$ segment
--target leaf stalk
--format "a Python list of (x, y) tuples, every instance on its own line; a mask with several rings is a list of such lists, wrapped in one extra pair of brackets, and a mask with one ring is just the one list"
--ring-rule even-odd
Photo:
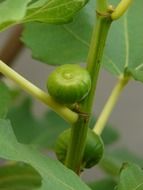
[(19, 74), (4, 63), (5, 62), (0, 61), (0, 72), (7, 77), (13, 81), (17, 84), (24, 90), (30, 94), (34, 97), (38, 99), (42, 102), (47, 105), (68, 122), (73, 124), (74, 123), (78, 120), (78, 114), (74, 112), (65, 106), (57, 102), (50, 96), (42, 90), (33, 84), (29, 81), (27, 80)]
[(111, 15), (112, 20), (116, 20), (120, 18), (127, 10), (131, 4), (132, 2), (132, 0), (121, 0), (121, 1), (115, 9), (113, 13)]
[(100, 115), (93, 129), (93, 130), (96, 134), (101, 135), (101, 134), (104, 129), (106, 123), (110, 116), (112, 111), (116, 104), (124, 88), (127, 84), (130, 78), (128, 77), (121, 77), (114, 88), (108, 100), (103, 109), (103, 110)]

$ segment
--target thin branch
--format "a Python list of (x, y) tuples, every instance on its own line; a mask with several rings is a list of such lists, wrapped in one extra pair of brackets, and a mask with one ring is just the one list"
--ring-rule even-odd
[(117, 6), (113, 13), (111, 15), (112, 20), (116, 20), (120, 18), (127, 10), (131, 4), (133, 0), (121, 0), (119, 4)]
[(122, 79), (122, 76), (119, 80), (111, 93), (111, 94), (100, 115), (93, 129), (93, 130), (96, 134), (101, 135), (102, 132), (106, 124), (106, 123), (110, 116), (119, 98), (119, 97), (121, 94), (124, 88), (127, 84), (128, 83), (130, 78), (123, 77)]
[(13, 81), (18, 85), (24, 90), (31, 95), (47, 105), (67, 121), (72, 124), (76, 122), (78, 118), (78, 114), (74, 112), (64, 105), (60, 104), (57, 102), (50, 96), (42, 90), (36, 86), (12, 69), (4, 63), (5, 62), (0, 61), (0, 72), (7, 77)]

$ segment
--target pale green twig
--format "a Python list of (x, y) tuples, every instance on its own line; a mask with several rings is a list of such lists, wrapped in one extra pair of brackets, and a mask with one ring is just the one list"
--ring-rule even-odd
[(17, 84), (24, 90), (30, 94), (34, 97), (35, 97), (47, 105), (57, 113), (61, 116), (67, 121), (72, 124), (76, 122), (78, 118), (78, 114), (74, 112), (65, 106), (58, 103), (50, 96), (39, 88), (27, 80), (19, 74), (4, 63), (5, 62), (0, 61), (0, 72), (7, 77), (13, 81)]
[(127, 10), (132, 2), (132, 0), (121, 0), (121, 1), (117, 6), (114, 11), (111, 15), (112, 20), (116, 20), (120, 18)]
[(128, 83), (129, 79), (130, 78), (121, 77), (123, 78), (120, 78), (118, 82), (112, 92), (108, 100), (103, 109), (103, 110), (100, 115), (99, 118), (96, 123), (93, 129), (93, 130), (96, 134), (101, 135), (102, 132), (110, 115), (113, 110), (113, 109), (119, 98), (119, 97), (123, 90), (126, 84)]

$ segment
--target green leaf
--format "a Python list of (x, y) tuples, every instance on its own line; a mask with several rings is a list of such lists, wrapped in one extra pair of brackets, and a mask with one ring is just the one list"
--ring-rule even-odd
[(9, 190), (29, 190), (37, 188), (41, 186), (41, 177), (37, 171), (29, 165), (23, 163), (19, 163), (13, 162), (15, 163), (11, 162), (13, 163), (5, 164), (0, 166), (0, 189)]
[(77, 11), (78, 11), (89, 1), (87, 0), (49, 0), (40, 0), (42, 1), (37, 1), (29, 6), (28, 9), (26, 16), (24, 19), (26, 22), (33, 21), (43, 22), (52, 23), (65, 23), (71, 21), (71, 20)]
[(9, 26), (17, 23), (24, 17), (26, 13), (26, 9), (28, 4), (31, 0), (21, 0), (23, 1), (15, 0), (6, 0), (0, 4), (0, 30), (1, 30)]
[(120, 181), (118, 185), (117, 190), (142, 190), (143, 188), (143, 171), (138, 165), (129, 163), (130, 164), (127, 163), (123, 164), (123, 167), (121, 171), (120, 177)]
[(5, 118), (7, 114), (9, 105), (10, 103), (11, 98), (9, 89), (8, 88), (4, 83), (0, 82), (0, 118)]
[(12, 128), (10, 122), (6, 120), (0, 120), (0, 157), (4, 159), (19, 161), (29, 164), (35, 169), (38, 171), (42, 178), (42, 185), (40, 189), (38, 190), (45, 190), (49, 189), (58, 190), (72, 190), (70, 189), (77, 190), (81, 190), (81, 189), (85, 190), (89, 190), (90, 188), (83, 183), (80, 179), (75, 173), (68, 169), (59, 162), (39, 153), (35, 148), (22, 144), (18, 143), (18, 142), (12, 130)]
[(128, 68), (126, 72), (130, 74), (134, 79), (138, 81), (143, 82), (143, 70), (139, 69), (141, 70), (134, 69), (130, 69)]
[(55, 143), (57, 139), (57, 138), (61, 132), (67, 129), (67, 128), (71, 126), (66, 122), (58, 115), (54, 112), (52, 111), (48, 111), (44, 116), (41, 121), (41, 126), (42, 128), (40, 133), (32, 140), (32, 144), (37, 144), (47, 148), (53, 149), (55, 147)]
[(0, 30), (2, 30), (12, 25), (33, 21), (43, 22), (52, 23), (65, 23), (71, 21), (71, 20), (74, 16), (88, 1), (89, 0), (39, 0), (35, 1), (29, 0), (25, 0), (21, 1), (17, 0), (10, 1), (12, 0), (7, 0), (0, 2)]
[(126, 148), (118, 148), (114, 150), (107, 150), (104, 154), (104, 156), (100, 163), (101, 168), (108, 173), (112, 175), (118, 175), (123, 162), (133, 162), (139, 164), (141, 167), (143, 164), (143, 158), (142, 158), (134, 153), (133, 153)]
[(91, 7), (95, 7), (95, 1), (91, 0), (86, 7), (81, 10), (72, 23), (64, 25), (50, 25), (39, 23), (33, 23), (27, 24), (25, 25), (25, 29), (22, 37), (22, 41), (32, 50), (32, 54), (34, 58), (38, 59), (48, 64), (58, 65), (62, 64), (71, 63), (79, 63), (84, 62), (86, 61), (87, 53), (88, 53), (90, 36), (91, 36), (92, 26), (94, 22), (95, 14), (95, 9)]
[[(27, 46), (32, 50), (33, 57), (42, 61), (46, 63), (55, 65), (60, 64), (73, 63), (77, 63), (86, 62), (88, 49), (89, 49), (89, 44), (94, 21), (95, 23), (95, 11), (94, 7), (95, 1), (90, 1), (88, 5), (77, 15), (75, 20), (70, 24), (65, 25), (61, 26), (41, 24), (39, 23), (34, 23), (26, 25), (24, 33), (22, 39)], [(114, 74), (118, 76), (124, 73), (126, 69), (130, 69), (133, 71), (130, 73), (134, 78), (134, 79), (142, 82), (142, 77), (143, 59), (142, 55), (143, 47), (142, 32), (143, 34), (143, 25), (142, 12), (143, 0), (133, 1), (132, 5), (127, 14), (126, 14), (120, 19), (112, 24), (111, 30), (108, 38), (103, 61), (103, 66), (109, 71)], [(120, 0), (115, 0), (110, 2), (116, 5)]]
[(94, 182), (90, 183), (89, 186), (90, 186), (92, 190), (114, 190), (114, 189), (116, 185), (116, 183), (113, 179), (107, 178)]
[(39, 119), (35, 118), (35, 117), (32, 113), (32, 108), (33, 104), (31, 99), (27, 98), (17, 106), (12, 107), (9, 112), (7, 117), (11, 120), (12, 126), (15, 134), (19, 142), (27, 144), (33, 144), (44, 147), (49, 148), (53, 148), (56, 140), (58, 136), (61, 132), (69, 127), (68, 123), (65, 122), (62, 118), (58, 116), (55, 112), (51, 111), (46, 112), (44, 116)]
[(142, 83), (142, 79), (141, 74), (139, 71), (143, 68), (143, 58), (142, 54), (143, 48), (143, 42), (142, 38), (143, 32), (143, 26), (142, 11), (143, 1), (141, 0), (136, 0), (138, 1), (133, 1), (133, 2), (127, 13), (120, 19), (114, 23), (112, 25), (111, 32), (110, 30), (107, 46), (105, 50), (104, 65), (109, 71), (117, 75), (117, 76), (123, 74), (126, 70), (130, 70), (130, 68), (132, 72), (130, 73), (136, 80), (140, 80)]
[(28, 144), (32, 143), (32, 140), (38, 136), (40, 136), (39, 135), (43, 129), (43, 127), (41, 130), (41, 122), (33, 116), (32, 111), (32, 101), (30, 98), (26, 98), (17, 106), (13, 106), (9, 111), (7, 116), (11, 121), (14, 132), (19, 142), (23, 143)]

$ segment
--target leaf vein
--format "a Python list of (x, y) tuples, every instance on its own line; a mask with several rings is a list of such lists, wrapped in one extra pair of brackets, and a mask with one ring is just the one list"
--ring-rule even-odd
[(105, 57), (112, 65), (116, 72), (120, 75), (122, 74), (122, 72), (113, 61), (113, 60), (106, 55), (105, 56)]
[(143, 182), (141, 183), (135, 187), (136, 188), (132, 190), (136, 190), (143, 185)]
[(142, 63), (136, 67), (135, 70), (139, 70), (143, 68), (143, 63)]
[(84, 45), (89, 48), (89, 43), (87, 42), (78, 35), (67, 26), (64, 25), (63, 28), (76, 39), (82, 43)]
[[(66, 3), (63, 3), (59, 5), (54, 6), (50, 8), (48, 8), (49, 5), (55, 1), (53, 0), (50, 1), (44, 5), (36, 11), (30, 14), (26, 17), (25, 16), (25, 20), (31, 19), (29, 18), (32, 17), (36, 15), (41, 12), (42, 12), (42, 13), (50, 10), (59, 9), (59, 8), (64, 6), (69, 9), (71, 3), (72, 5), (73, 3), (73, 1), (72, 0)], [(72, 12), (72, 9), (71, 10)]]
[(125, 43), (126, 56), (125, 57), (125, 64), (124, 68), (127, 68), (129, 65), (129, 37), (128, 24), (127, 15), (125, 15), (124, 18), (124, 29)]

